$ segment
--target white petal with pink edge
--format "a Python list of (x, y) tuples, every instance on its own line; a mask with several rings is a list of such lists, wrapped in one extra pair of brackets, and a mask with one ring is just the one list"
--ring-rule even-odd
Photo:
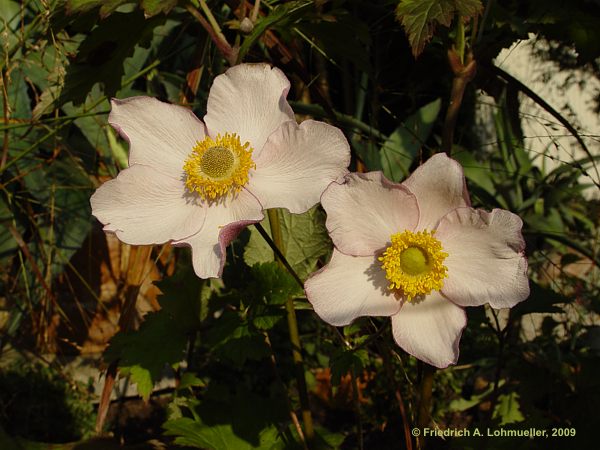
[(362, 257), (348, 256), (334, 249), (331, 261), (323, 268), (311, 276), (305, 283), (305, 292), (316, 313), (325, 321), (334, 326), (342, 326), (350, 324), (356, 318), (362, 316), (389, 316), (395, 314), (400, 307), (400, 303), (388, 289), (389, 282), (385, 279), (385, 274), (375, 256)]
[(195, 235), (172, 243), (178, 246), (189, 246), (192, 250), (192, 260), (195, 273), (201, 278), (217, 278), (221, 276), (225, 260), (225, 249), (243, 228), (253, 223), (260, 222), (264, 217), (260, 203), (251, 193), (244, 189), (233, 198), (228, 197), (224, 201), (212, 204), (207, 208), (206, 219), (201, 229)]
[(418, 359), (438, 368), (444, 368), (457, 362), (459, 354), (459, 343), (462, 332), (467, 322), (465, 311), (447, 299), (439, 291), (435, 291), (420, 301), (405, 302), (398, 313), (392, 316), (392, 331), (396, 343), (407, 352)]
[(175, 178), (181, 178), (183, 164), (197, 142), (203, 140), (205, 136), (205, 128), (203, 123), (187, 108), (162, 102), (154, 98), (148, 97), (133, 97), (122, 100), (113, 99), (111, 112), (108, 119), (109, 123), (130, 143), (129, 165), (139, 164), (150, 166), (163, 173)]
[(255, 194), (265, 208), (286, 208), (293, 213), (303, 213), (318, 202), (324, 190), (329, 184), (345, 175), (350, 161), (350, 149), (344, 134), (338, 129), (325, 123), (308, 120), (298, 126), (295, 122), (285, 122), (268, 139), (262, 151), (255, 160), (256, 166), (248, 185), (248, 189)]
[(381, 172), (371, 172), (366, 174), (352, 173), (345, 177), (343, 184), (334, 183), (329, 186), (323, 194), (321, 200), (323, 206), (327, 213), (326, 225), (330, 235), (337, 249), (345, 254), (366, 256), (371, 255), (383, 249), (390, 241), (391, 234), (415, 229), (419, 219), (419, 210), (415, 196), (402, 186), (388, 181)]
[(505, 210), (495, 209), (491, 213), (470, 208), (460, 208), (446, 215), (440, 222), (435, 236), (441, 241), (445, 252), (449, 255), (444, 262), (448, 269), (448, 276), (441, 291), (459, 306), (476, 306), (488, 303), (495, 308), (510, 308), (529, 296), (529, 285), (527, 275), (527, 261), (524, 255), (525, 244), (521, 235), (522, 221), (517, 215)]
[(216, 77), (209, 92), (207, 107), (207, 113), (204, 119), (210, 136), (214, 138), (217, 134), (238, 133), (242, 143), (248, 141), (254, 150), (253, 158), (258, 156), (268, 138), (282, 123), (295, 120), (294, 114), (286, 99), (291, 84), (280, 69), (272, 68), (266, 64), (242, 64), (230, 68), (223, 74)]
[(160, 244), (173, 239), (182, 239), (194, 234), (202, 227), (207, 209), (196, 202), (194, 198), (187, 195), (183, 182), (165, 175), (152, 167), (140, 165), (134, 165), (121, 172), (115, 179), (108, 181), (98, 188), (91, 198), (92, 213), (104, 226), (105, 231), (114, 232), (121, 241), (134, 245)]
[(442, 153), (438, 153), (417, 168), (409, 178), (402, 183), (416, 196), (419, 206), (420, 216), (418, 230), (434, 228), (443, 216), (454, 209), (459, 207), (470, 206), (470, 202), (462, 167), (459, 163)]

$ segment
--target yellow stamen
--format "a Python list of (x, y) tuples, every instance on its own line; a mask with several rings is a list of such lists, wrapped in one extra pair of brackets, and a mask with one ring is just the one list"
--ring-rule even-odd
[(443, 286), (443, 280), (447, 275), (447, 267), (442, 264), (448, 254), (443, 251), (441, 243), (432, 235), (436, 232), (422, 231), (414, 233), (407, 230), (401, 233), (397, 233), (391, 236), (391, 243), (379, 259), (382, 263), (382, 267), (386, 272), (386, 277), (390, 282), (389, 290), (398, 290), (409, 301), (418, 296), (428, 295), (432, 290), (440, 290)]
[(183, 168), (186, 175), (185, 186), (189, 192), (196, 192), (202, 199), (211, 202), (230, 194), (235, 195), (248, 182), (250, 169), (256, 167), (251, 157), (253, 150), (248, 142), (242, 145), (238, 135), (226, 133), (224, 136), (218, 135), (214, 140), (208, 136), (194, 147), (185, 162)]

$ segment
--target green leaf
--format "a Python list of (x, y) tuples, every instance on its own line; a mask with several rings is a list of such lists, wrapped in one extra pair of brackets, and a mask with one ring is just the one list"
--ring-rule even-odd
[(492, 170), (489, 164), (489, 161), (479, 161), (474, 157), (472, 153), (466, 150), (460, 151), (453, 151), (452, 156), (456, 160), (462, 165), (465, 176), (470, 182), (474, 183), (491, 195), (496, 195), (496, 191), (492, 175)]
[[(10, 232), (8, 228), (13, 218), (13, 215), (8, 206), (2, 197), (0, 197), (0, 261), (6, 257), (11, 257), (14, 253), (14, 252), (18, 247), (17, 243)], [(19, 231), (23, 231), (20, 228)]]
[(401, 0), (396, 9), (396, 18), (403, 26), (408, 37), (412, 50), (414, 56), (417, 57), (423, 50), (426, 44), (432, 37), (437, 25), (450, 26), (454, 14), (457, 13), (464, 19), (476, 16), (482, 12), (482, 5), (480, 0)]
[(198, 315), (200, 288), (202, 281), (195, 276), (189, 268), (188, 270), (178, 270), (174, 276), (157, 283), (163, 294), (160, 298), (161, 310), (146, 315), (143, 322), (137, 331), (121, 332), (114, 336), (104, 354), (104, 358), (107, 362), (118, 360), (118, 365), (122, 373), (130, 375), (133, 382), (137, 383), (139, 392), (146, 400), (149, 396), (153, 386), (160, 378), (166, 365), (177, 365), (184, 357), (189, 333), (199, 324)]
[(175, 443), (179, 445), (188, 445), (196, 448), (220, 450), (234, 449), (244, 450), (249, 449), (272, 450), (285, 448), (285, 444), (278, 429), (276, 424), (287, 420), (285, 406), (279, 399), (271, 399), (259, 396), (242, 388), (232, 388), (237, 391), (234, 395), (226, 396), (220, 395), (221, 389), (216, 389), (217, 393), (210, 394), (211, 386), (206, 394), (206, 399), (194, 409), (195, 419), (189, 418), (177, 418), (166, 422), (163, 427), (166, 431), (166, 435), (176, 436)]
[(41, 204), (45, 206), (45, 213), (37, 216), (35, 223), (41, 239), (32, 242), (32, 252), (38, 260), (38, 264), (42, 267), (49, 261), (52, 265), (51, 274), (55, 275), (61, 272), (64, 265), (79, 248), (90, 231), (91, 225), (90, 219), (91, 211), (89, 200), (93, 187), (88, 176), (75, 159), (60, 159), (40, 167), (35, 160), (29, 160), (23, 159), (17, 164), (21, 170), (24, 166), (28, 169), (24, 178), (25, 184), (30, 195)]
[(249, 291), (257, 298), (264, 300), (264, 303), (272, 305), (283, 305), (289, 297), (301, 294), (301, 289), (291, 275), (276, 263), (272, 261), (266, 263), (254, 265), (251, 269), (253, 280), (249, 286)]
[(187, 341), (187, 335), (181, 332), (180, 324), (174, 320), (164, 311), (149, 313), (138, 330), (126, 333), (119, 333), (113, 337), (104, 355), (105, 361), (119, 360), (119, 368), (123, 374), (130, 375), (133, 382), (137, 383), (138, 391), (144, 399), (148, 399), (155, 382), (159, 380), (166, 364), (174, 365), (178, 363), (184, 358)]
[(65, 78), (65, 85), (59, 100), (60, 105), (72, 101), (76, 104), (83, 103), (88, 93), (96, 83), (103, 83), (105, 96), (113, 96), (119, 90), (124, 69), (124, 60), (133, 54), (136, 45), (148, 46), (153, 33), (153, 29), (164, 22), (164, 16), (157, 16), (147, 20), (139, 10), (131, 13), (115, 13), (100, 22), (80, 45), (75, 61), (68, 66)]
[(285, 309), (283, 306), (286, 302), (288, 298), (303, 294), (302, 291), (292, 276), (276, 262), (268, 262), (270, 263), (257, 264), (253, 266), (251, 270), (252, 280), (248, 285), (246, 292), (252, 302), (252, 306), (249, 313), (253, 325), (260, 330), (266, 330), (270, 329), (285, 316)]
[(260, 360), (270, 355), (270, 351), (264, 339), (263, 335), (255, 330), (250, 328), (247, 321), (236, 313), (231, 311), (226, 311), (219, 319), (212, 323), (211, 329), (206, 334), (206, 344), (211, 347), (218, 356), (238, 366), (244, 365), (247, 360)]
[(331, 377), (331, 381), (333, 386), (339, 385), (342, 376), (343, 376), (350, 372), (353, 373), (361, 373), (368, 362), (368, 352), (364, 349), (359, 350), (343, 350), (334, 355), (330, 361)]
[(441, 99), (437, 99), (421, 108), (412, 115), (408, 117), (404, 124), (398, 127), (389, 137), (382, 146), (380, 154), (381, 165), (385, 176), (391, 180), (398, 182), (405, 178), (408, 174), (409, 168), (421, 148), (428, 137), (440, 111), (441, 105)]
[(183, 390), (192, 387), (205, 387), (206, 385), (205, 381), (199, 378), (193, 373), (189, 372), (184, 372), (180, 379), (179, 385), (177, 386), (177, 390)]
[(133, 3), (135, 0), (67, 0), (66, 7), (67, 14), (79, 14), (87, 12), (99, 7), (100, 7), (100, 16), (104, 18), (108, 16), (120, 6), (126, 3)]
[(438, 24), (450, 26), (455, 9), (455, 5), (453, 0), (401, 0), (396, 9), (396, 18), (403, 26), (408, 37), (412, 50), (414, 56), (417, 57), (424, 49), (425, 45), (432, 37), (435, 29)]
[(493, 419), (500, 419), (499, 425), (501, 426), (518, 422), (522, 422), (525, 419), (520, 410), (519, 396), (515, 391), (508, 394), (503, 394), (498, 397), (498, 402), (494, 410), (493, 415)]
[[(468, 399), (462, 398), (451, 401), (448, 410), (451, 411), (465, 411), (477, 405), (483, 401), (494, 391), (494, 387), (491, 383), (487, 389), (480, 393), (472, 396)], [(502, 379), (498, 384), (499, 388), (505, 384), (505, 380)]]
[(128, 166), (128, 153), (127, 151), (120, 141), (118, 141), (115, 131), (111, 128), (107, 126), (106, 133), (108, 142), (111, 152), (112, 156), (114, 160), (117, 164), (120, 170), (125, 170)]
[[(284, 255), (299, 277), (304, 279), (314, 271), (318, 260), (329, 253), (331, 246), (327, 231), (324, 224), (324, 214), (318, 207), (314, 207), (302, 214), (293, 214), (281, 209), (277, 210), (280, 220), (284, 245)], [(257, 230), (253, 228), (250, 231), (250, 238), (244, 253), (244, 261), (251, 266), (258, 263), (270, 262), (274, 260), (274, 254), (272, 250)], [(270, 228), (268, 218), (260, 223), (270, 235)]]
[(480, 0), (454, 0), (457, 12), (464, 18), (469, 18), (474, 17), (480, 14), (483, 10), (483, 6)]

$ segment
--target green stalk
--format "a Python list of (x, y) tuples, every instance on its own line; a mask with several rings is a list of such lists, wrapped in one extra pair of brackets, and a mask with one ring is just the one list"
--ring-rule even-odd
[(456, 20), (457, 18), (456, 31), (456, 36), (455, 41), (456, 45), (456, 49), (461, 63), (464, 64), (465, 58), (465, 29), (463, 21), (461, 16), (457, 13)]
[[(304, 432), (309, 448), (314, 440), (314, 430), (312, 417), (310, 409), (308, 394), (304, 372), (304, 367), (301, 349), (302, 349), (299, 334), (298, 327), (293, 298), (289, 297), (286, 302), (286, 308), (290, 339), (297, 383), (304, 427)], [(285, 252), (280, 221), (276, 209), (268, 209), (268, 215), (273, 241), (276, 247), (283, 253)], [(282, 258), (277, 257), (278, 262), (285, 268)]]

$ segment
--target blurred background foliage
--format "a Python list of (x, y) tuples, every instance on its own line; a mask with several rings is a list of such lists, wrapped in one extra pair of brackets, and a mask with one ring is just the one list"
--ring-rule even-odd
[[(535, 57), (598, 80), (600, 72), (600, 2), (592, 0), (328, 0), (266, 1), (127, 0), (0, 0), (0, 53), (2, 112), (0, 131), (0, 448), (164, 448), (172, 446), (224, 449), (303, 448), (298, 422), (302, 386), (297, 385), (285, 317), (286, 299), (294, 297), (303, 346), (304, 370), (316, 433), (312, 448), (546, 448), (596, 448), (600, 394), (600, 311), (598, 273), (598, 136), (585, 130), (495, 63), (500, 51), (532, 36), (541, 44)], [(470, 308), (458, 365), (435, 373), (431, 417), (419, 420), (419, 386), (426, 369), (394, 345), (386, 320), (364, 319), (337, 330), (318, 321), (298, 284), (328, 260), (331, 248), (319, 206), (300, 216), (278, 210), (285, 256), (294, 274), (274, 262), (274, 252), (261, 234), (270, 233), (269, 222), (245, 230), (229, 249), (223, 280), (198, 280), (191, 270), (188, 251), (168, 246), (131, 248), (104, 234), (88, 206), (92, 190), (127, 166), (127, 144), (106, 124), (110, 98), (146, 95), (188, 106), (202, 118), (211, 81), (234, 62), (268, 62), (282, 69), (293, 83), (289, 99), (300, 121), (310, 116), (340, 126), (352, 144), (352, 171), (382, 170), (391, 180), (402, 181), (416, 166), (446, 145), (464, 167), (474, 207), (509, 209), (523, 217), (532, 297), (510, 311)], [(431, 438), (417, 444), (408, 431), (419, 423), (442, 429), (501, 427), (576, 430), (576, 436), (531, 440), (527, 438)], [(533, 149), (522, 129), (525, 98), (543, 107), (549, 131), (547, 152)], [(100, 399), (99, 368), (121, 376), (110, 398)], [(464, 96), (454, 120), (448, 112), (457, 81), (464, 80)], [(109, 415), (103, 426), (109, 437), (92, 439), (96, 411)], [(570, 148), (563, 148), (553, 135), (571, 135)], [(492, 106), (489, 115), (479, 111), (483, 102)], [(599, 91), (590, 109), (600, 111)]]

